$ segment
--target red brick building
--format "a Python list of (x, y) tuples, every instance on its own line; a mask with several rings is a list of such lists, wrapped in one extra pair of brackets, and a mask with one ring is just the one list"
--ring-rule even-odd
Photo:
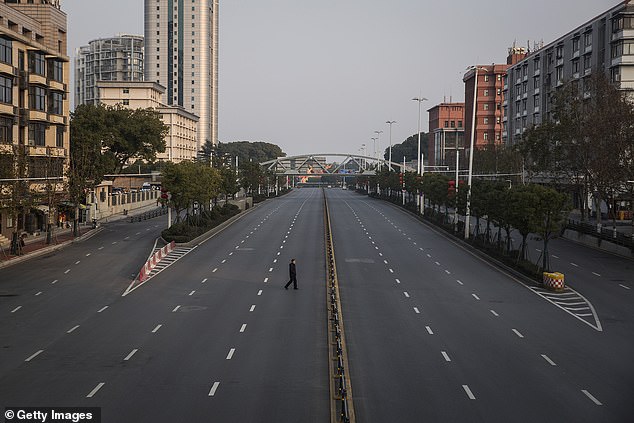
[(465, 103), (443, 102), (429, 109), (429, 137), (427, 157), (429, 166), (450, 166), (450, 168), (455, 169), (455, 152), (457, 148), (461, 153), (460, 162), (463, 163), (464, 155), (464, 131), (465, 127), (464, 116)]

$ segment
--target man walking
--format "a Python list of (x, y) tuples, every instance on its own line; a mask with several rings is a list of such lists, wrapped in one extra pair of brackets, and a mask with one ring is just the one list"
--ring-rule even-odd
[(289, 286), (292, 282), (294, 287), (293, 289), (297, 290), (296, 268), (295, 259), (291, 259), (290, 263), (289, 264), (289, 271), (290, 279), (286, 285), (283, 287), (287, 290)]

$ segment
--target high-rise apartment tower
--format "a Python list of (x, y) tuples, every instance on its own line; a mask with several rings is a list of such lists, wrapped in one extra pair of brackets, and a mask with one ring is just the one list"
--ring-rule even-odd
[(218, 0), (144, 0), (145, 12), (145, 81), (156, 82), (166, 87), (164, 102), (169, 105), (180, 105), (188, 111), (200, 117), (198, 124), (198, 148), (208, 140), (217, 144), (218, 88)]

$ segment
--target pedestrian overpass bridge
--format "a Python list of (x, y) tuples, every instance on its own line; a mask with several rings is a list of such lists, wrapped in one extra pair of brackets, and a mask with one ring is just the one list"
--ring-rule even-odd
[(282, 157), (272, 160), (260, 163), (264, 168), (275, 173), (276, 175), (293, 176), (308, 176), (313, 175), (318, 176), (325, 175), (348, 176), (371, 176), (376, 175), (376, 170), (386, 168), (394, 171), (401, 172), (406, 171), (415, 172), (416, 169), (403, 163), (391, 162), (382, 158), (361, 155), (340, 153), (316, 153), (294, 156)]

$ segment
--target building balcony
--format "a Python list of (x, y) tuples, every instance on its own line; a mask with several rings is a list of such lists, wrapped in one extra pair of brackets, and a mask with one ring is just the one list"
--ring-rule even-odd
[(507, 131), (503, 131), (502, 133), (502, 137), (505, 138), (508, 136), (508, 132)]
[(579, 79), (580, 75), (580, 73), (578, 72), (576, 72), (572, 74), (572, 78), (575, 79)]
[(533, 113), (539, 113), (540, 109), (540, 107), (539, 106), (535, 106), (534, 109)]
[(573, 52), (572, 58), (577, 58), (581, 55), (580, 54), (579, 50), (575, 50), (577, 51)]
[(584, 54), (589, 53), (593, 52), (592, 51), (592, 45), (591, 45), (584, 47)]
[(559, 57), (561, 58), (557, 58), (556, 62), (556, 66), (560, 66), (563, 65), (564, 59), (563, 61), (563, 57)]
[(521, 129), (520, 128), (516, 128), (515, 131), (515, 135), (519, 135), (521, 133)]
[(522, 112), (522, 116), (527, 116), (527, 110), (525, 110)]
[(583, 98), (586, 99), (590, 98), (591, 97), (591, 93), (588, 91), (587, 91), (583, 93)]
[(538, 87), (539, 88), (535, 88), (533, 91), (533, 95), (537, 95), (540, 94), (540, 88)]
[(556, 87), (558, 87), (563, 86), (564, 82), (562, 79), (558, 79), (560, 80), (557, 80)]
[(528, 75), (524, 75), (522, 79), (522, 81), (527, 81), (528, 79)]
[(533, 76), (539, 76), (540, 74), (540, 69), (538, 68), (536, 69), (535, 70)]
[(528, 93), (524, 92), (522, 95), (522, 99), (526, 99), (528, 97)]
[(66, 92), (66, 84), (65, 84), (62, 82), (57, 81), (50, 79), (48, 81), (48, 85), (52, 90), (63, 91), (61, 92)]
[(5, 62), (0, 62), (0, 73), (11, 75), (16, 75), (16, 70), (11, 64), (3, 63)]
[(584, 70), (583, 75), (584, 77), (590, 75), (592, 70), (590, 69), (592, 68), (588, 68)]
[(27, 115), (29, 120), (44, 121), (48, 121), (48, 115), (46, 112), (35, 110), (28, 110), (28, 114)]
[(508, 83), (505, 83), (503, 86), (503, 91), (508, 91)]
[(18, 115), (18, 109), (17, 107), (10, 104), (0, 103), (0, 112), (1, 114), (5, 114)]
[(508, 101), (505, 99), (502, 103), (502, 105), (503, 107), (508, 105)]
[(516, 80), (516, 84), (521, 84), (522, 80), (521, 81), (521, 77), (518, 77)]
[(520, 101), (521, 99), (521, 94), (518, 94), (516, 97), (516, 101)]
[(516, 118), (520, 118), (521, 117), (521, 113), (518, 111), (515, 115)]
[(507, 116), (504, 116), (502, 119), (503, 122), (507, 122), (508, 120)]
[(28, 76), (28, 82), (29, 84), (33, 84), (48, 85), (48, 82), (46, 77), (38, 74), (30, 73)]

